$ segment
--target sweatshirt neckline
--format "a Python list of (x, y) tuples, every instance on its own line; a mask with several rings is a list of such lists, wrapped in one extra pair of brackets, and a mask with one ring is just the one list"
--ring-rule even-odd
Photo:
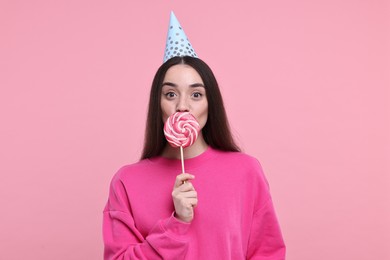
[[(209, 146), (208, 147), (204, 152), (199, 155), (195, 157), (186, 159), (184, 161), (186, 171), (188, 169), (193, 169), (201, 166), (208, 161), (217, 155), (218, 152), (214, 149)], [(172, 167), (174, 168), (181, 167), (181, 160), (179, 159), (175, 159), (159, 156), (151, 158), (147, 159), (152, 163), (154, 163), (168, 167)]]

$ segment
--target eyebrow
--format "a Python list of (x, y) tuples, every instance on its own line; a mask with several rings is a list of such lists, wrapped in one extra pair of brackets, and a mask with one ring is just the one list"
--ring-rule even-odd
[[(178, 87), (177, 86), (177, 84), (170, 82), (165, 82), (161, 85), (164, 86)], [(195, 83), (193, 84), (188, 85), (191, 87), (204, 87), (202, 88), (206, 87), (201, 83)]]

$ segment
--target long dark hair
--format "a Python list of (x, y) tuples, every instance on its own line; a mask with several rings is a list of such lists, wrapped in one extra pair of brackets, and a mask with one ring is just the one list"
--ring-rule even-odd
[(146, 126), (144, 145), (143, 151), (141, 159), (149, 158), (160, 155), (167, 143), (163, 131), (163, 126), (161, 106), (162, 84), (166, 73), (169, 68), (175, 65), (182, 64), (186, 64), (196, 70), (202, 79), (205, 87), (208, 104), (208, 118), (205, 126), (203, 127), (202, 132), (205, 142), (213, 148), (225, 151), (233, 151), (237, 152), (241, 150), (236, 144), (231, 134), (230, 127), (227, 118), (221, 94), (215, 77), (211, 69), (205, 62), (198, 58), (194, 58), (189, 56), (173, 57), (160, 66), (155, 75), (151, 88)]

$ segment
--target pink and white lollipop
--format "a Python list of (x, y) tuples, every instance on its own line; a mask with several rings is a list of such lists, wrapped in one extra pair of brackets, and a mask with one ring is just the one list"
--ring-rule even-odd
[(188, 112), (176, 112), (169, 117), (165, 123), (164, 128), (164, 133), (167, 140), (170, 145), (174, 147), (180, 147), (181, 154), (182, 168), (184, 174), (184, 168), (183, 149), (192, 145), (197, 139), (200, 128), (199, 124), (193, 115)]
[(166, 122), (164, 126), (164, 133), (167, 140), (171, 146), (176, 147), (181, 147), (185, 148), (191, 146), (197, 139), (200, 128), (199, 124), (196, 120), (193, 115), (188, 112), (176, 112), (169, 117)]

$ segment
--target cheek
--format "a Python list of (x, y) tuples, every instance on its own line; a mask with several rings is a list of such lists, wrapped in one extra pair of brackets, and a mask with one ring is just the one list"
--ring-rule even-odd
[(166, 120), (167, 122), (168, 117), (167, 116), (163, 114), (162, 119), (162, 120), (165, 125)]
[(202, 128), (204, 127), (207, 121), (208, 117), (208, 107), (206, 106), (201, 112), (199, 115), (199, 122)]
[(161, 100), (161, 105), (162, 119), (165, 124), (165, 120), (166, 121), (170, 114), (170, 110), (166, 103), (162, 101)]
[(170, 114), (163, 110), (162, 111), (162, 119), (163, 123), (165, 123), (170, 115)]
[(200, 123), (201, 128), (202, 128), (206, 125), (207, 121), (207, 113), (202, 119)]

